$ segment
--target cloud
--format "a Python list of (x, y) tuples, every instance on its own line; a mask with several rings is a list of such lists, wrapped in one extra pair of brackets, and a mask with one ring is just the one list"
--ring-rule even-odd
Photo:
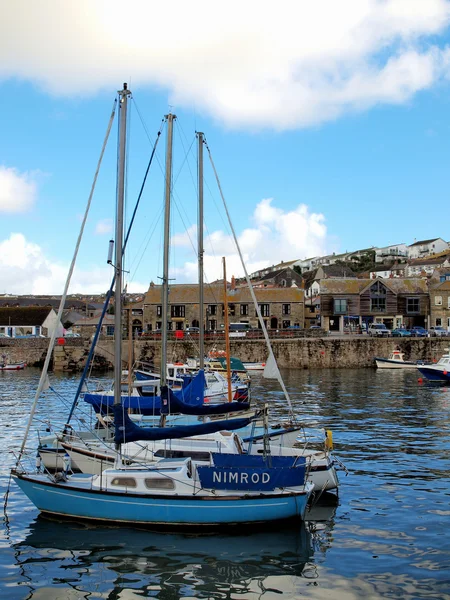
[[(254, 227), (246, 229), (237, 238), (248, 274), (260, 269), (284, 261), (326, 254), (329, 252), (325, 216), (319, 213), (311, 213), (308, 205), (300, 204), (292, 210), (286, 211), (273, 205), (273, 199), (263, 199), (257, 204), (252, 217)], [(226, 256), (227, 279), (234, 275), (240, 277), (244, 275), (243, 267), (232, 236), (222, 231), (216, 231), (204, 239), (205, 254), (204, 259), (205, 279), (210, 282), (223, 276), (222, 257)], [(187, 261), (184, 265), (173, 270), (172, 275), (179, 283), (196, 281), (198, 270), (196, 259)], [(186, 248), (190, 247), (186, 242)]]
[(95, 234), (99, 235), (103, 235), (109, 233), (113, 231), (113, 223), (112, 219), (108, 218), (106, 219), (101, 220), (96, 224), (95, 229)]
[[(149, 85), (168, 92), (170, 104), (197, 107), (231, 127), (290, 129), (308, 126), (334, 119), (349, 111), (363, 110), (380, 103), (404, 103), (419, 91), (428, 88), (449, 72), (449, 49), (439, 44), (439, 36), (447, 30), (450, 13), (450, 2), (446, 0), (319, 0), (312, 2), (281, 0), (276, 6), (267, 0), (245, 3), (234, 0), (211, 7), (207, 0), (173, 1), (169, 16), (166, 3), (130, 0), (124, 10), (119, 0), (79, 0), (75, 4), (54, 0), (38, 1), (16, 0), (5, 5), (0, 26), (0, 79), (15, 78), (32, 81), (53, 94), (79, 96), (81, 89), (89, 89), (89, 96), (100, 89), (116, 90), (126, 75), (133, 89)], [(149, 28), (149, 23), (158, 23), (157, 27)]]
[[(46, 257), (41, 247), (34, 243), (27, 241), (24, 235), (20, 233), (12, 233), (9, 238), (0, 242), (0, 280), (1, 284), (0, 293), (24, 295), (54, 294), (61, 295), (63, 292), (69, 268), (68, 264), (54, 261)], [(108, 267), (82, 270), (75, 268), (68, 293), (98, 294), (106, 292), (110, 286), (113, 271)], [(136, 282), (131, 282), (128, 286), (128, 292), (137, 292), (146, 291), (149, 285)]]
[(30, 173), (20, 173), (15, 169), (4, 166), (0, 166), (0, 213), (21, 213), (26, 212), (34, 205), (36, 198), (37, 186)]

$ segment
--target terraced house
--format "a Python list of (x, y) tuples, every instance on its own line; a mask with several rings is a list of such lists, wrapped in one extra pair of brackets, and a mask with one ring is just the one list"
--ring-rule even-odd
[[(304, 319), (304, 290), (295, 286), (288, 288), (258, 288), (254, 290), (266, 327), (273, 329), (280, 329), (295, 326), (303, 327)], [(183, 330), (189, 327), (198, 327), (200, 318), (199, 309), (199, 286), (195, 284), (179, 284), (170, 286), (169, 300), (169, 330)], [(233, 288), (228, 284), (227, 291), (227, 300), (230, 323), (246, 323), (255, 328), (259, 327), (256, 311), (250, 292), (247, 287)], [(204, 312), (203, 317), (206, 331), (217, 331), (223, 329), (225, 313), (224, 309), (225, 301), (223, 283), (204, 286)], [(162, 291), (161, 286), (152, 283), (144, 299), (143, 318), (144, 332), (156, 331), (161, 329), (162, 304), (161, 299)]]

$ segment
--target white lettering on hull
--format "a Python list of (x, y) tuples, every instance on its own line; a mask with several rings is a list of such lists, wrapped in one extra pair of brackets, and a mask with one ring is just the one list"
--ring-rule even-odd
[[(249, 474), (244, 472), (238, 473), (240, 472), (226, 471), (213, 471), (213, 483), (232, 483), (249, 484)], [(250, 478), (252, 484), (257, 484), (261, 483), (266, 484), (270, 481), (270, 474), (266, 472), (261, 473), (257, 473), (253, 472)]]

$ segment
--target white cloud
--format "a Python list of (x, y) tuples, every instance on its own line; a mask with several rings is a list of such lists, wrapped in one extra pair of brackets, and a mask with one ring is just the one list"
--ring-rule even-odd
[[(56, 262), (46, 257), (41, 247), (34, 243), (27, 241), (24, 235), (19, 233), (12, 233), (9, 238), (0, 242), (0, 293), (6, 293), (24, 295), (53, 294), (62, 295), (67, 277), (69, 265), (60, 262)], [(75, 268), (68, 293), (90, 293), (95, 294), (106, 292), (110, 286), (113, 271), (108, 267), (81, 270)], [(133, 282), (128, 285), (128, 291), (133, 292), (147, 291), (148, 285), (137, 282)]]
[(15, 169), (4, 166), (0, 166), (0, 213), (22, 213), (27, 211), (32, 207), (35, 202), (36, 198), (37, 187), (32, 175), (28, 173), (20, 173)]
[(15, 0), (4, 5), (0, 27), (0, 79), (15, 77), (33, 81), (55, 94), (80, 95), (80, 89), (89, 90), (89, 96), (99, 88), (115, 90), (126, 77), (132, 89), (149, 85), (168, 91), (172, 105), (193, 105), (231, 126), (254, 128), (269, 127), (284, 129), (311, 125), (333, 119), (350, 110), (362, 110), (377, 104), (405, 102), (418, 91), (428, 88), (449, 72), (449, 50), (438, 46), (438, 36), (446, 30), (450, 13), (450, 2), (446, 0), (319, 0), (312, 2), (281, 0), (275, 5), (267, 0), (258, 3), (233, 0), (213, 6), (205, 0), (173, 1), (168, 15), (166, 3), (130, 0), (124, 9), (120, 0), (79, 0), (75, 2)]
[(108, 218), (106, 219), (101, 220), (96, 224), (95, 229), (95, 234), (99, 235), (103, 235), (109, 233), (113, 231), (113, 223), (112, 219)]
[[(331, 250), (327, 247), (327, 231), (324, 215), (311, 212), (306, 204), (300, 204), (293, 210), (285, 211), (273, 205), (273, 199), (263, 199), (256, 207), (253, 214), (254, 227), (244, 230), (238, 238), (238, 242), (248, 274), (262, 268), (285, 261), (326, 254)], [(227, 279), (233, 275), (241, 277), (244, 273), (232, 236), (221, 231), (216, 231), (205, 238), (204, 272), (206, 280), (210, 282), (223, 276), (222, 257), (226, 256)], [(187, 262), (182, 266), (173, 270), (172, 275), (179, 283), (196, 281), (198, 272), (196, 259)]]

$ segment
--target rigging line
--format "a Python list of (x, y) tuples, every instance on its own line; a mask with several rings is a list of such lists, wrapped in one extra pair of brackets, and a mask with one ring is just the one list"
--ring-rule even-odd
[[(77, 258), (79, 248), (84, 231), (99, 173), (115, 115), (117, 103), (117, 98), (115, 98), (106, 133), (94, 177), (85, 212), (80, 228), (76, 246), (62, 296), (60, 302), (58, 310), (56, 323), (61, 321), (65, 305), (68, 290)], [(31, 409), (29, 418), (20, 450), (16, 465), (18, 465), (24, 450), (38, 402), (46, 382), (47, 374), (55, 343), (58, 326), (55, 325), (50, 339), (46, 357), (40, 379), (33, 403)]]
[[(259, 322), (261, 326), (269, 352), (269, 356), (273, 361), (275, 365), (277, 365), (276, 361), (265, 324), (261, 314), (260, 308), (250, 279), (246, 267), (232, 222), (218, 176), (212, 157), (210, 149), (206, 141), (205, 143), (212, 167), (227, 216), (228, 220), (238, 252), (252, 299), (254, 303)], [(277, 366), (278, 380), (281, 386), (289, 406), (289, 410), (293, 419), (296, 420), (291, 401), (288, 393)]]
[[(82, 387), (86, 378), (100, 333), (104, 317), (106, 313), (112, 294), (115, 283), (116, 276), (114, 273), (110, 288), (108, 291), (100, 318), (92, 341), (90, 350), (86, 360), (86, 364), (82, 373), (69, 416), (67, 422), (69, 424), (81, 393)], [(157, 145), (161, 135), (163, 124), (162, 124), (159, 129), (155, 143), (152, 151), (136, 205), (124, 240), (122, 251), (122, 255), (124, 254), (128, 241), (137, 211), (142, 195), (149, 170), (155, 155)]]

